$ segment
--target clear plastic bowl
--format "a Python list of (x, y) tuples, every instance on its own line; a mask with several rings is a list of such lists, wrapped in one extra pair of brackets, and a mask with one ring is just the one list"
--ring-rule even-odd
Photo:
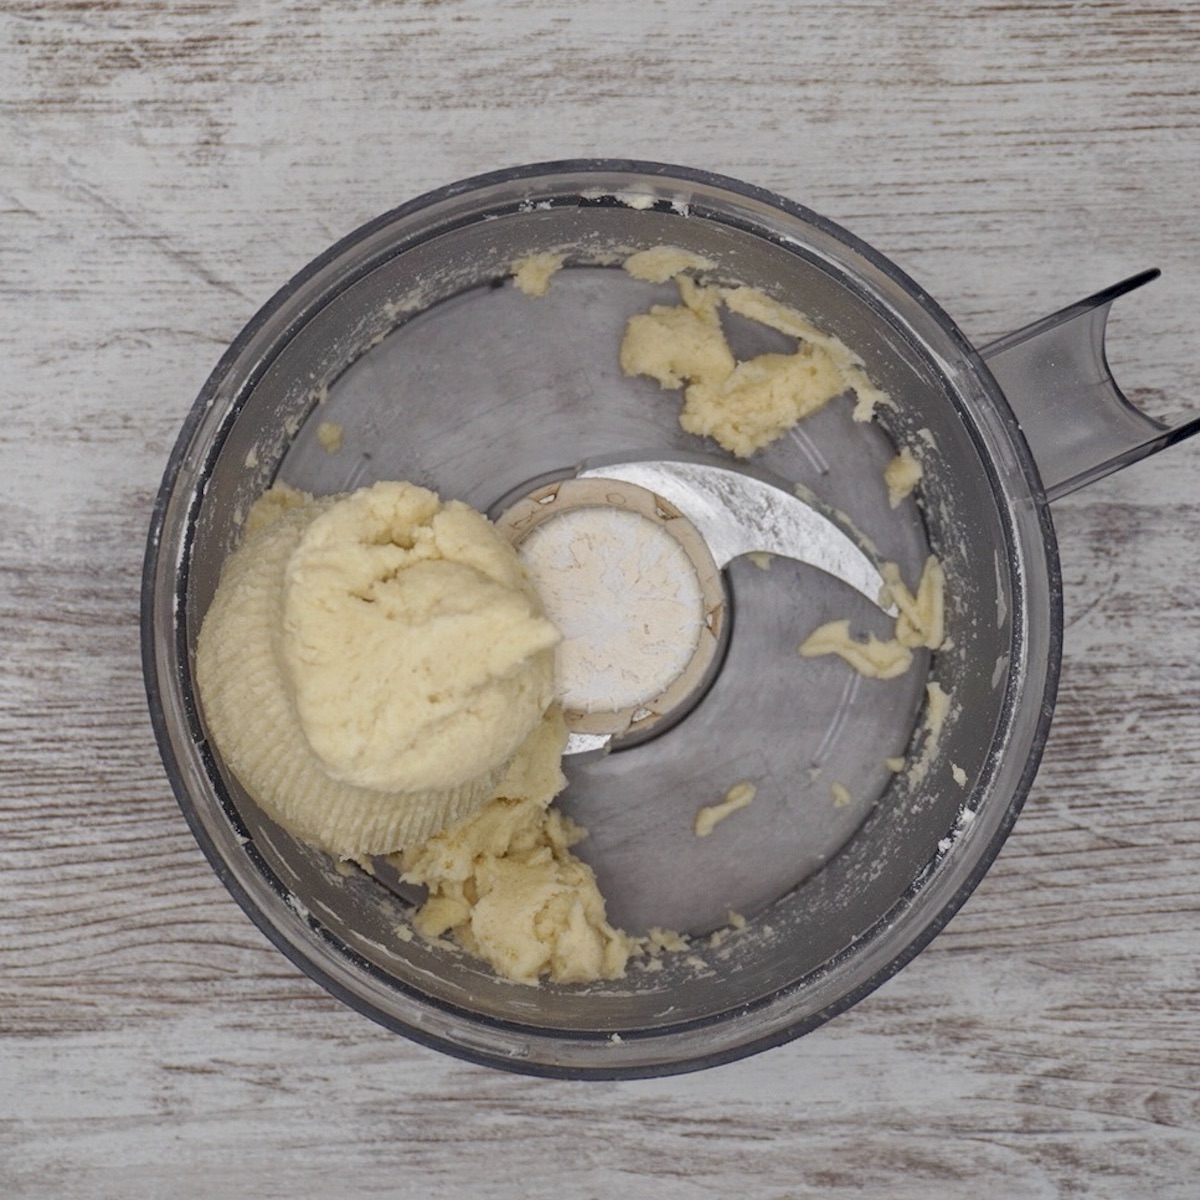
[[(577, 1077), (628, 1077), (690, 1070), (739, 1057), (803, 1034), (857, 1001), (906, 963), (937, 933), (982, 877), (1017, 815), (1047, 736), (1060, 652), (1059, 577), (1053, 535), (1037, 474), (1008, 404), (978, 356), (942, 311), (892, 264), (840, 228), (791, 202), (725, 178), (660, 164), (583, 160), (523, 168), (458, 183), (398, 208), (340, 242), (286, 285), (237, 338), (203, 389), (173, 451), (154, 513), (143, 585), (143, 651), (152, 718), (171, 782), (198, 841), (234, 897), (283, 952), (337, 997), (393, 1030), (468, 1059), (526, 1072)], [(858, 612), (838, 584), (790, 563), (766, 571), (737, 559), (726, 574), (736, 617), (728, 658), (709, 696), (678, 726), (642, 745), (571, 767), (563, 804), (592, 834), (578, 849), (594, 865), (614, 918), (636, 931), (652, 922), (692, 930), (692, 947), (612, 984), (515, 986), (464, 953), (411, 936), (407, 899), (364, 873), (342, 870), (265, 818), (228, 771), (207, 735), (192, 672), (196, 634), (249, 506), (275, 478), (324, 494), (387, 478), (409, 479), (485, 509), (585, 460), (642, 455), (725, 455), (678, 429), (675, 404), (647, 381), (624, 379), (615, 360), (623, 319), (657, 295), (617, 268), (631, 250), (675, 244), (715, 261), (717, 277), (754, 286), (801, 310), (856, 351), (893, 402), (864, 427), (838, 402), (756, 457), (755, 468), (839, 511), (911, 577), (930, 548), (942, 558), (949, 580), (946, 646), (899, 685), (854, 680), (838, 663), (801, 660), (793, 648), (820, 619)], [(714, 788), (754, 773), (771, 784), (719, 837), (694, 838), (690, 819)], [(919, 442), (925, 469), (921, 500), (892, 512), (872, 480), (897, 445)], [(507, 282), (515, 259), (548, 249), (568, 256), (547, 297), (532, 300)], [(923, 725), (926, 681), (950, 694), (950, 713), (936, 741)], [(772, 333), (733, 322), (729, 335), (744, 353), (775, 346)], [(343, 426), (343, 448), (330, 455), (316, 434), (327, 420)], [(731, 909), (746, 916), (746, 927), (708, 937)], [(831, 781), (844, 783), (854, 803), (829, 804)], [(882, 761), (906, 753), (911, 768), (893, 776)]]

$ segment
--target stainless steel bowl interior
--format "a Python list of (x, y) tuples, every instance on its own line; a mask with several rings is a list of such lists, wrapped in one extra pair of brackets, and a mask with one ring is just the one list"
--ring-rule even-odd
[[(1045, 740), (1058, 662), (1058, 579), (1052, 534), (1030, 457), (998, 390), (949, 319), (887, 260), (811, 212), (726, 179), (659, 165), (585, 162), (521, 169), (455, 186), (397, 210), (342, 242), (285, 288), (238, 339), (205, 387), (168, 468), (147, 555), (144, 637), (148, 685), (160, 743), (181, 804), (213, 864), (247, 911), (296, 962), (341, 997), (384, 1024), (462, 1056), (533, 1072), (622, 1076), (684, 1070), (739, 1056), (809, 1029), (876, 986), (931, 938), (979, 880), (1015, 818)], [(614, 984), (527, 989), (502, 982), (469, 957), (407, 935), (405, 901), (366, 875), (339, 870), (260, 815), (208, 743), (190, 672), (195, 636), (249, 504), (276, 477), (323, 494), (386, 478), (406, 478), (485, 509), (543, 477), (607, 455), (725, 454), (678, 429), (676, 397), (622, 376), (615, 357), (625, 316), (673, 293), (631, 280), (617, 266), (626, 253), (657, 244), (680, 245), (716, 262), (714, 278), (750, 284), (793, 305), (854, 349), (894, 402), (863, 426), (840, 400), (755, 457), (755, 467), (840, 513), (913, 579), (930, 548), (943, 559), (949, 580), (948, 645), (902, 682), (861, 681), (837, 660), (801, 660), (793, 648), (819, 621), (842, 615), (875, 629), (882, 614), (817, 571), (776, 560), (767, 571), (741, 559), (727, 573), (735, 616), (728, 660), (710, 694), (684, 722), (644, 745), (573, 767), (563, 803), (592, 833), (578, 851), (595, 866), (615, 919), (636, 931), (656, 922), (694, 931), (693, 950)], [(768, 781), (752, 806), (703, 843), (689, 831), (695, 809), (718, 798), (703, 788), (749, 776)], [(897, 444), (918, 445), (926, 468), (921, 500), (892, 512), (875, 480)], [(926, 677), (952, 696), (950, 716), (925, 770), (892, 776), (882, 761), (892, 753), (921, 758)], [(512, 261), (547, 249), (568, 255), (546, 298), (528, 298), (507, 283)], [(786, 346), (786, 339), (735, 319), (729, 336), (742, 355)], [(343, 426), (344, 448), (330, 455), (315, 437), (322, 420)], [(709, 938), (731, 908), (749, 918), (746, 929)], [(828, 802), (834, 779), (849, 788), (851, 806)]]

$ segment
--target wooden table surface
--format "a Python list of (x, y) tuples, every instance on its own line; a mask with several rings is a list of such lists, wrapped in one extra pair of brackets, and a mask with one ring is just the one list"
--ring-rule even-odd
[(333, 1001), (270, 946), (227, 895), (192, 839), (165, 780), (146, 715), (138, 652), (138, 582), (150, 505), (179, 426), (223, 347), (285, 278), (355, 225), (435, 185), (521, 161), (604, 154), (665, 160), (721, 171), (779, 191), (844, 224), (906, 268), (979, 343), (1149, 265), (1165, 275), (1113, 312), (1113, 365), (1133, 399), (1157, 413), (1200, 411), (1200, 5), (1122, 2), (673, 0), (340, 0), (4, 0), (0, 12), (0, 1196), (55, 1198), (395, 1196), (448, 1197), (1196, 1197), (1200, 1192), (1200, 443), (1187, 443), (1057, 503), (1068, 621), (1062, 690), (1050, 745), (1024, 814), (991, 873), (939, 940), (860, 1006), (803, 1040), (736, 1064), (685, 1077), (633, 1083), (546, 1082), (466, 1065), (393, 1036)]

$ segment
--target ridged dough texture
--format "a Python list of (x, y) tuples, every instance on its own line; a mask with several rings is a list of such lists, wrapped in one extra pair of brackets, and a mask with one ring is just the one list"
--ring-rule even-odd
[(559, 762), (565, 734), (554, 701), (553, 648), (558, 638), (510, 545), (475, 510), (408, 483), (380, 483), (347, 496), (317, 499), (284, 487), (272, 488), (252, 510), (243, 542), (229, 558), (197, 641), (196, 676), (205, 718), (227, 766), (266, 812), (306, 841), (341, 858), (362, 858), (418, 844), (498, 794), (536, 792), (544, 805), (563, 784)]

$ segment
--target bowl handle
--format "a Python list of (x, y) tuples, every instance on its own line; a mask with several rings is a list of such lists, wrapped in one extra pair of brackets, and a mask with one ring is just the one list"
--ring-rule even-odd
[(1047, 496), (1051, 501), (1150, 455), (1200, 431), (1200, 416), (1171, 427), (1136, 409), (1116, 384), (1107, 361), (1104, 342), (1108, 313), (1114, 300), (1157, 278), (1161, 272), (1154, 267), (985, 345), (980, 353), (1016, 415), (1039, 468)]

